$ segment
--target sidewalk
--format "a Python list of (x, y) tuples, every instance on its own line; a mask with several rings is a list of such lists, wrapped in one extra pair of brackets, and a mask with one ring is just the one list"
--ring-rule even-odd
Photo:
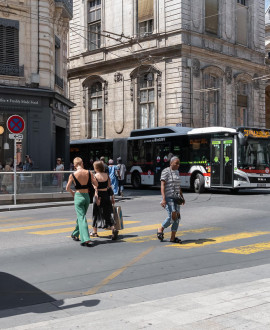
[(249, 329), (264, 330), (270, 328), (270, 281), (269, 277), (270, 265), (264, 265), (249, 268), (224, 272), (145, 286), (75, 298), (56, 302), (3, 311), (0, 312), (0, 323), (1, 329), (27, 330), (32, 329), (86, 329), (95, 328), (100, 330), (117, 329), (182, 329), (186, 330), (205, 329)]

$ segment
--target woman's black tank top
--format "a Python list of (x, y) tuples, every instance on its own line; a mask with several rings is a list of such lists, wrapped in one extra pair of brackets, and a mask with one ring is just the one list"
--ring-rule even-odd
[(107, 180), (103, 182), (99, 182), (97, 179), (96, 177), (96, 179), (98, 183), (98, 189), (104, 189), (108, 187), (108, 178)]
[(89, 177), (88, 181), (86, 185), (81, 185), (79, 181), (76, 178), (74, 174), (72, 174), (73, 178), (75, 182), (75, 189), (77, 190), (84, 189), (88, 189), (90, 187), (91, 183), (91, 175), (90, 171), (88, 171), (89, 173)]

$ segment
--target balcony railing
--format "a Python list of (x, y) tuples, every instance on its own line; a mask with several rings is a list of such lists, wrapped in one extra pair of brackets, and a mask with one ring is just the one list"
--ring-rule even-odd
[(73, 17), (73, 0), (55, 0), (55, 3), (58, 4), (63, 5), (67, 12), (70, 19)]
[(63, 89), (64, 85), (63, 79), (59, 77), (59, 76), (55, 74), (55, 84), (62, 89)]
[(24, 75), (24, 66), (14, 65), (4, 64), (0, 64), (0, 75), (18, 76), (23, 77)]

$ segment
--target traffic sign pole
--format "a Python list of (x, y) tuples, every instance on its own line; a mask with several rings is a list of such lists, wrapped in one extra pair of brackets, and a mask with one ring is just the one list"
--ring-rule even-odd
[(16, 175), (17, 159), (17, 139), (22, 139), (23, 137), (22, 132), (24, 131), (25, 125), (24, 119), (21, 116), (17, 115), (13, 115), (8, 118), (7, 123), (7, 127), (11, 134), (9, 134), (9, 138), (14, 140), (14, 205), (16, 205), (17, 191), (17, 179)]
[(14, 142), (14, 205), (16, 205), (17, 185), (16, 169), (17, 165), (17, 155), (16, 151), (17, 147), (17, 140), (15, 137)]

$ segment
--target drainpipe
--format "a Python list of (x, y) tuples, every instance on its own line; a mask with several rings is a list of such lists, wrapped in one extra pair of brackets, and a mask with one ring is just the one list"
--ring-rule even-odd
[(37, 69), (37, 73), (39, 76), (40, 66), (40, 0), (38, 0), (38, 58)]

